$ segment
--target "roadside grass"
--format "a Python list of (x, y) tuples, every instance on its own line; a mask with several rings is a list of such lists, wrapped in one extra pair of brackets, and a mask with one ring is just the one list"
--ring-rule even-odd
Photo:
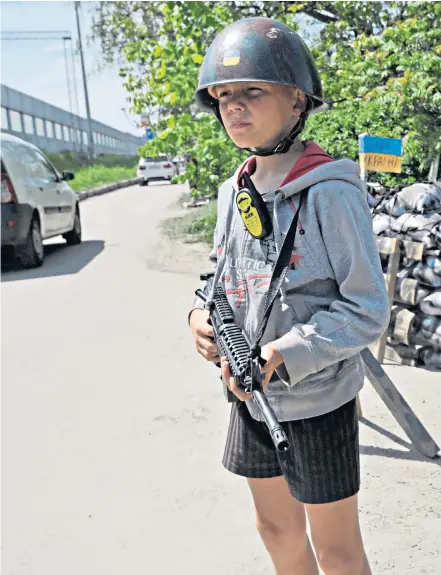
[(162, 227), (165, 234), (172, 240), (179, 240), (188, 243), (196, 243), (200, 242), (211, 246), (213, 239), (213, 234), (216, 223), (217, 211), (217, 202), (215, 201), (198, 208), (192, 208), (183, 216), (168, 219), (163, 222)]
[(128, 167), (118, 166), (110, 167), (97, 165), (81, 169), (75, 172), (75, 179), (68, 182), (72, 189), (77, 192), (102, 186), (106, 184), (119, 182), (119, 181), (136, 177), (136, 167)]

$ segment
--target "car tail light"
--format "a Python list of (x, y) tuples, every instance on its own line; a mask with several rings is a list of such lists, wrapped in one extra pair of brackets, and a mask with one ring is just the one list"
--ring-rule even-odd
[(173, 166), (169, 163), (166, 164), (165, 163), (163, 167), (166, 168), (170, 168)]
[(143, 170), (147, 167), (145, 165), (139, 165), (139, 170)]
[(1, 173), (1, 204), (16, 203), (16, 197), (13, 185), (7, 173)]

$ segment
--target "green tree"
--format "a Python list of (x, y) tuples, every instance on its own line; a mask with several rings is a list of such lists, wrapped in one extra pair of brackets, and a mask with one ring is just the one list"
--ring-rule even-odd
[[(320, 117), (312, 117), (308, 123), (307, 134), (311, 135), (331, 153), (337, 156), (344, 155), (356, 159), (358, 152), (357, 135), (365, 132), (380, 136), (404, 138), (403, 172), (400, 176), (381, 174), (378, 179), (390, 184), (407, 183), (426, 178), (434, 156), (441, 148), (441, 36), (441, 4), (428, 2), (410, 2), (405, 5), (394, 3), (395, 12), (389, 13), (384, 20), (388, 24), (380, 30), (375, 27), (359, 33), (355, 39), (347, 36), (345, 22), (328, 26), (323, 42), (313, 49), (322, 77), (326, 92), (335, 100), (342, 99), (342, 103), (335, 103), (331, 111)], [(342, 29), (342, 41), (330, 44), (338, 28)]]
[(198, 173), (190, 162), (186, 175), (199, 192), (213, 194), (220, 182), (229, 177), (246, 154), (234, 147), (214, 117), (199, 113), (194, 101), (198, 70), (208, 45), (225, 25), (245, 16), (264, 15), (277, 18), (297, 29), (301, 21), (303, 37), (310, 28), (315, 32), (309, 38), (323, 81), (326, 99), (333, 103), (330, 112), (309, 118), (305, 137), (313, 138), (337, 158), (348, 157), (356, 160), (358, 156), (358, 134), (365, 132), (375, 135), (402, 137), (405, 143), (402, 176), (378, 174), (378, 180), (393, 184), (424, 178), (436, 150), (440, 148), (440, 123), (441, 99), (439, 83), (441, 68), (441, 4), (431, 2), (338, 2), (101, 2), (95, 5), (95, 37), (99, 38), (106, 62), (117, 62), (134, 111), (150, 113), (158, 138), (144, 146), (140, 153), (147, 155), (188, 153), (198, 161)]

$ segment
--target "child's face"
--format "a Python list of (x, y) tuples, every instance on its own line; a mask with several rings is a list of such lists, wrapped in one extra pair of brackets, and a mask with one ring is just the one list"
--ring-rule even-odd
[(211, 96), (218, 100), (220, 112), (224, 125), (229, 136), (238, 147), (245, 148), (264, 147), (275, 145), (280, 139), (281, 135), (287, 135), (297, 122), (299, 115), (303, 108), (304, 94), (296, 88), (279, 84), (275, 84), (260, 82), (240, 82), (211, 87), (209, 91)]

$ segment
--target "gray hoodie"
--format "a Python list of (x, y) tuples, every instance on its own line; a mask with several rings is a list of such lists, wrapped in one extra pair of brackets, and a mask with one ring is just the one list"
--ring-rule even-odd
[[(377, 341), (388, 326), (390, 311), (384, 279), (372, 227), (372, 221), (363, 185), (359, 177), (359, 165), (349, 160), (339, 160), (318, 167), (263, 197), (273, 217), (274, 234), (265, 240), (254, 239), (245, 228), (234, 202), (239, 171), (220, 187), (218, 198), (218, 215), (213, 248), (209, 257), (215, 270), (215, 279), (222, 283), (238, 324), (253, 342), (262, 316), (271, 275), (282, 243), (298, 205), (299, 192), (309, 186), (308, 195), (301, 208), (294, 250), (279, 296), (275, 302), (260, 346), (270, 342), (281, 352), (284, 362), (277, 370), (278, 380), (271, 382), (266, 391), (269, 402), (280, 421), (308, 418), (330, 412), (354, 398), (363, 385), (364, 371), (359, 351)], [(254, 419), (262, 419), (254, 400), (248, 400), (247, 405)], [(192, 307), (204, 307), (203, 301), (196, 299)]]

